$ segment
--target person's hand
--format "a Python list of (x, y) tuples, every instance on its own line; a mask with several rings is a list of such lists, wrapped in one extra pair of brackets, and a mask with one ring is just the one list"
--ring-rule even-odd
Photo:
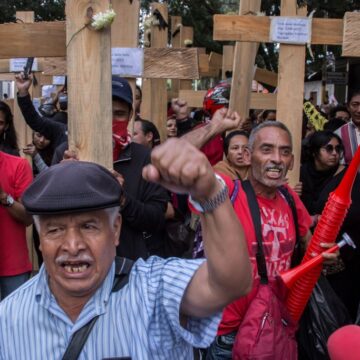
[(24, 147), (23, 149), (23, 153), (27, 155), (29, 155), (33, 158), (37, 153), (37, 151), (35, 145), (31, 143), (31, 144), (26, 145), (25, 149)]
[(174, 98), (173, 100), (172, 98), (171, 105), (173, 111), (174, 111), (177, 120), (182, 120), (188, 118), (189, 114), (189, 109), (186, 101), (178, 98)]
[(33, 78), (32, 74), (29, 74), (28, 80), (24, 78), (24, 73), (22, 72), (15, 76), (15, 82), (20, 96), (24, 96), (28, 95), (29, 92), (28, 91), (30, 87), (32, 84)]
[(60, 162), (67, 161), (76, 161), (80, 160), (78, 154), (75, 150), (69, 149), (64, 151), (63, 160)]
[(297, 193), (298, 196), (300, 197), (302, 194), (302, 182), (298, 182), (293, 188), (294, 192)]
[(223, 133), (231, 130), (238, 129), (244, 121), (242, 117), (239, 116), (237, 112), (231, 110), (226, 108), (221, 108), (216, 111), (213, 116), (210, 123), (213, 127), (217, 129), (216, 133)]
[(168, 139), (165, 143), (154, 148), (151, 154), (151, 158), (152, 164), (146, 166), (143, 170), (143, 176), (145, 180), (158, 183), (170, 191), (181, 194), (188, 193), (197, 201), (204, 201), (214, 196), (220, 191), (221, 187), (215, 176), (212, 168), (205, 155), (184, 139)]
[[(332, 265), (336, 264), (339, 259), (340, 255), (340, 254), (339, 250), (333, 253), (322, 253), (322, 255), (324, 259), (324, 264), (327, 265)], [(336, 243), (321, 243), (320, 246), (325, 249), (328, 249), (336, 245)]]

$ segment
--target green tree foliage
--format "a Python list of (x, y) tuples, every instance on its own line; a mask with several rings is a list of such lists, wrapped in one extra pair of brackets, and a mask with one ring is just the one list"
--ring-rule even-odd
[(16, 21), (15, 17), (16, 11), (35, 11), (35, 21), (42, 21), (65, 20), (65, 0), (2, 0), (0, 3), (0, 23), (12, 22)]

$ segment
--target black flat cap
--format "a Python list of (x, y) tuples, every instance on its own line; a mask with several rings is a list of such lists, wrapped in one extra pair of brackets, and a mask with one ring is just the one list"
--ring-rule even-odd
[(120, 184), (116, 179), (106, 168), (94, 163), (78, 161), (68, 161), (52, 166), (38, 175), (23, 195), (22, 201), (26, 209), (30, 214), (37, 215), (45, 215), (84, 212), (120, 206), (120, 199), (122, 191)]

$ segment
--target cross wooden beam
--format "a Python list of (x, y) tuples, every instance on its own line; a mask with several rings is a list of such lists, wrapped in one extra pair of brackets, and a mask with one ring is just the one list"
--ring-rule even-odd
[(78, 151), (81, 160), (97, 162), (111, 169), (113, 165), (112, 152), (112, 103), (111, 80), (111, 45), (110, 28), (99, 31), (95, 31), (85, 28), (79, 31), (84, 25), (84, 20), (90, 12), (96, 13), (103, 12), (109, 9), (109, 0), (66, 0), (67, 32), (67, 64), (68, 86), (69, 147)]
[[(167, 93), (166, 80), (160, 79), (145, 79), (143, 82), (143, 86), (142, 90), (143, 94), (143, 100), (141, 108), (141, 116), (151, 121), (156, 125), (159, 131), (161, 139), (164, 140), (166, 132), (167, 106)], [(157, 50), (157, 49), (167, 47), (167, 41), (168, 29), (152, 24), (151, 29), (151, 47)], [(151, 13), (154, 14), (155, 10), (159, 12), (164, 20), (168, 23), (168, 10), (166, 4), (155, 3), (151, 3)]]
[[(265, 16), (257, 16), (247, 15), (243, 16), (229, 15), (214, 15), (214, 40), (221, 41), (227, 41), (231, 40), (263, 43), (270, 42), (269, 36), (271, 19)], [(311, 44), (316, 45), (320, 44), (329, 45), (342, 45), (343, 39), (343, 33), (344, 23), (343, 19), (324, 19), (314, 18), (312, 21), (312, 33)]]
[[(237, 42), (235, 46), (232, 82), (229, 107), (234, 110), (235, 110), (243, 117), (247, 117), (249, 113), (250, 99), (250, 95), (252, 90), (253, 68), (258, 47), (257, 44), (242, 42)], [(261, 0), (241, 0), (239, 8), (239, 16), (249, 12), (256, 12), (260, 10)]]
[[(254, 80), (269, 85), (273, 87), (277, 87), (278, 83), (278, 74), (265, 69), (260, 68), (256, 67), (255, 71)], [(225, 79), (225, 71), (233, 71), (234, 57), (234, 46), (230, 45), (224, 45), (223, 48), (222, 74), (222, 78)]]
[[(297, 45), (281, 44), (280, 49), (278, 83), (277, 110), (277, 118), (285, 123), (289, 128), (293, 136), (295, 161), (294, 170), (290, 174), (290, 183), (294, 184), (299, 180), (302, 120), (302, 107), (304, 88), (305, 62), (305, 46)], [(347, 44), (347, 56), (359, 54), (359, 32), (360, 14), (356, 13), (350, 15), (346, 14), (344, 19), (312, 19), (311, 44), (321, 44), (336, 45)], [(269, 42), (271, 18), (263, 16), (240, 16), (214, 15), (214, 40), (232, 40), (250, 42)], [(297, 9), (296, 0), (281, 0), (281, 16), (306, 16), (306, 9)]]
[[(20, 149), (22, 149), (28, 144), (32, 142), (32, 131), (27, 125), (23, 117), (17, 102), (17, 98), (15, 96), (13, 112), (14, 116), (14, 123), (18, 136), (18, 144)], [(30, 24), (34, 23), (34, 12), (16, 12), (16, 18), (22, 21), (21, 25)], [(26, 156), (26, 157), (32, 165), (31, 157), (30, 156)], [(30, 88), (30, 94), (33, 90), (33, 87)]]
[[(251, 109), (276, 109), (277, 94), (270, 93), (268, 94), (251, 92), (250, 97), (250, 103), (249, 105)], [(204, 97), (208, 91), (204, 90), (198, 91), (188, 90), (179, 90), (179, 97), (187, 102), (190, 107), (198, 108), (202, 108), (203, 104)]]

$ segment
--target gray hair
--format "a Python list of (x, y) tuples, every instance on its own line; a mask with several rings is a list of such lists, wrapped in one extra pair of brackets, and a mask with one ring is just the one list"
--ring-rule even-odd
[(263, 128), (272, 127), (280, 129), (284, 131), (288, 134), (290, 140), (291, 150), (293, 146), (292, 141), (292, 136), (288, 128), (282, 123), (278, 121), (265, 121), (253, 129), (250, 134), (249, 139), (247, 146), (252, 152), (255, 140), (255, 139), (259, 131), (263, 129)]
[[(112, 225), (114, 222), (116, 218), (120, 213), (120, 206), (115, 206), (117, 207), (106, 208), (102, 210), (105, 210), (107, 214), (109, 219), (109, 223)], [(35, 226), (38, 232), (40, 231), (40, 229), (41, 215), (33, 215), (33, 218)]]

